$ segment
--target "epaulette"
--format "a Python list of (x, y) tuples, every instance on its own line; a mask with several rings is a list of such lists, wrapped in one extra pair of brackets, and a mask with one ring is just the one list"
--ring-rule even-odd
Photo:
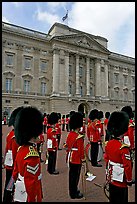
[(129, 145), (125, 144), (121, 144), (123, 145), (119, 148), (121, 149), (125, 147), (128, 147), (129, 149)]
[(23, 158), (25, 159), (31, 156), (38, 156), (39, 158), (39, 154), (38, 153), (33, 146), (30, 146), (29, 149), (29, 153)]
[(13, 135), (11, 139), (15, 138), (15, 135)]
[(131, 123), (129, 123), (129, 127), (134, 127), (135, 125), (135, 123), (133, 122)]
[(105, 141), (104, 144), (106, 146), (108, 142), (109, 141)]
[(23, 146), (19, 146), (17, 150), (18, 153), (19, 149)]
[(84, 135), (80, 134), (79, 133), (76, 139), (78, 139), (84, 137)]
[(53, 127), (51, 132), (56, 132), (56, 131)]

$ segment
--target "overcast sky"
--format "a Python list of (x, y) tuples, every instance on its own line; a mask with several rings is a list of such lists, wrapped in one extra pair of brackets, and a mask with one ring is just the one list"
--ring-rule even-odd
[[(70, 27), (95, 35), (102, 36), (108, 40), (108, 49), (112, 52), (132, 57), (135, 57), (135, 2), (2, 2), (2, 21), (10, 23), (24, 27), (42, 32), (47, 33), (51, 27), (55, 22), (66, 24)], [(66, 13), (68, 9), (68, 19), (62, 22), (62, 18)]]

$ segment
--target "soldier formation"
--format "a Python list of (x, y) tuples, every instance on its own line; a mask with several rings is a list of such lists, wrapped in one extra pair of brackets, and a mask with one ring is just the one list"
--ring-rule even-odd
[[(62, 131), (66, 131), (67, 133), (66, 141), (63, 146), (66, 151), (66, 160), (69, 170), (69, 182), (68, 191), (71, 199), (81, 199), (85, 195), (78, 189), (80, 176), (82, 167), (87, 165), (87, 156), (90, 161), (93, 168), (102, 167), (100, 160), (104, 158), (106, 165), (106, 182), (104, 189), (109, 191), (108, 197), (111, 202), (128, 202), (128, 186), (131, 186), (134, 182), (132, 178), (133, 156), (135, 149), (135, 124), (133, 111), (130, 106), (126, 106), (121, 109), (121, 111), (107, 112), (104, 115), (102, 111), (95, 109), (91, 110), (87, 119), (84, 112), (69, 111), (71, 112), (61, 116), (61, 114), (56, 112), (42, 114), (36, 107), (19, 107), (13, 111), (10, 117), (8, 125), (12, 128), (6, 139), (6, 145), (4, 159), (4, 166), (6, 170), (6, 176), (3, 200), (3, 202), (42, 202), (43, 195), (41, 181), (42, 177), (41, 168), (41, 162), (43, 162), (41, 155), (44, 142), (46, 142), (47, 172), (50, 174), (56, 175), (60, 174), (56, 167), (57, 156), (58, 150), (62, 150), (60, 146)], [(85, 149), (84, 140), (87, 136), (88, 142)], [(85, 174), (87, 175), (88, 171), (87, 167)], [(43, 138), (45, 134), (47, 138)], [(86, 151), (88, 149), (88, 154)]]

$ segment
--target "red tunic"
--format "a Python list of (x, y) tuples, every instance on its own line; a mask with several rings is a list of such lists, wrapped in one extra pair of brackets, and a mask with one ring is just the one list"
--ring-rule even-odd
[(92, 123), (92, 121), (88, 124), (87, 129), (87, 136), (90, 142), (97, 142), (101, 140), (101, 137), (99, 133), (100, 123), (98, 119), (95, 119)]
[(47, 140), (50, 139), (52, 140), (52, 148), (48, 148), (48, 151), (56, 151), (58, 148), (58, 142), (57, 138), (56, 131), (53, 127), (50, 127), (47, 131)]
[[(6, 141), (5, 156), (6, 154), (8, 151), (8, 150), (12, 150), (13, 164), (14, 165), (15, 157), (16, 159), (17, 150), (19, 146), (16, 141), (15, 139), (14, 130), (11, 130), (7, 136)], [(12, 171), (13, 167), (13, 166), (9, 166), (5, 165), (6, 170), (7, 169), (11, 169)]]
[(66, 149), (67, 153), (67, 157), (68, 155), (68, 153), (71, 152), (70, 158), (70, 162), (76, 164), (80, 164), (83, 162), (81, 161), (85, 159), (84, 152), (84, 136), (78, 133), (79, 132), (71, 131), (68, 135), (66, 141), (67, 151)]
[(43, 125), (47, 125), (47, 117), (45, 117), (44, 116)]
[(18, 173), (19, 174), (23, 177), (24, 177), (24, 181), (27, 194), (27, 202), (41, 202), (42, 200), (42, 194), (41, 175), (41, 165), (39, 155), (37, 151), (33, 146), (29, 145), (22, 145), (24, 146), (20, 146), (18, 151), (17, 154), (16, 158), (12, 175), (14, 180), (16, 181), (18, 177)]
[(129, 120), (128, 130), (125, 134), (124, 132), (124, 136), (128, 136), (129, 137), (130, 145), (130, 149), (134, 149), (135, 145), (134, 139), (135, 129), (135, 125), (132, 119)]
[(104, 158), (106, 162), (107, 165), (110, 159), (111, 163), (112, 162), (118, 163), (122, 165), (124, 169), (124, 177), (123, 182), (122, 182), (111, 180), (110, 181), (112, 184), (121, 187), (127, 187), (127, 183), (125, 182), (131, 182), (132, 180), (132, 168), (130, 155), (129, 148), (127, 145), (121, 143), (123, 142), (120, 141), (115, 139), (111, 139), (113, 140), (108, 141), (106, 145), (105, 150)]
[(57, 134), (61, 135), (61, 124), (60, 123), (56, 123), (55, 127), (56, 131), (56, 135)]

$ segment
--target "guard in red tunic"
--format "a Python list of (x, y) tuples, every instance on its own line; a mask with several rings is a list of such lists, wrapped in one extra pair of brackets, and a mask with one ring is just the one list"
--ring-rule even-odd
[(58, 150), (63, 150), (60, 148), (61, 134), (62, 134), (61, 129), (61, 114), (60, 113), (56, 113), (58, 114), (58, 121), (55, 126), (57, 136), (58, 142)]
[(41, 134), (40, 134), (38, 138), (39, 138), (39, 141), (37, 143), (37, 149), (40, 157), (40, 161), (43, 162), (45, 161), (43, 159), (42, 161), (41, 155), (43, 151), (43, 145), (45, 141), (44, 137), (44, 133), (43, 133)]
[(38, 139), (38, 136), (42, 133), (43, 129), (43, 118), (42, 114), (37, 108), (33, 107), (26, 107), (20, 111), (16, 117), (15, 126), (15, 135), (17, 143), (20, 145), (16, 157), (13, 171), (12, 176), (15, 183), (14, 201), (21, 202), (42, 202), (42, 189), (41, 178), (42, 176), (41, 171), (41, 167), (40, 158), (38, 153), (36, 144)]
[(43, 127), (44, 135), (46, 133), (47, 123), (47, 114), (45, 112), (44, 114), (43, 118), (44, 117), (43, 123)]
[(9, 182), (11, 178), (14, 164), (15, 158), (16, 158), (17, 150), (19, 146), (16, 141), (15, 139), (14, 130), (14, 126), (15, 120), (17, 113), (24, 107), (19, 107), (14, 110), (13, 111), (10, 116), (9, 121), (9, 122), (8, 126), (13, 128), (12, 129), (9, 133), (6, 138), (6, 143), (5, 154), (4, 158), (5, 162), (4, 166), (6, 170), (6, 178), (4, 192), (3, 198), (3, 202), (9, 203), (7, 202), (12, 202), (13, 198), (13, 191), (14, 190), (10, 191), (6, 189)]
[(98, 119), (98, 111), (97, 109), (93, 109), (93, 111), (92, 109), (89, 115), (89, 118), (91, 122), (88, 123), (87, 130), (87, 136), (89, 141), (91, 145), (91, 162), (92, 166), (97, 167), (102, 167), (102, 165), (97, 162), (98, 152), (99, 146), (98, 146), (101, 140), (101, 137), (99, 131), (100, 125), (100, 121)]
[(115, 203), (127, 203), (128, 201), (128, 185), (132, 185), (132, 169), (130, 153), (128, 145), (124, 144), (122, 138), (123, 138), (123, 134), (127, 131), (128, 127), (129, 120), (128, 116), (125, 112), (121, 111), (116, 111), (111, 114), (109, 119), (107, 128), (111, 137), (111, 139), (106, 143), (104, 158), (106, 162), (106, 177), (107, 183), (109, 187), (109, 196), (110, 202)]
[(66, 142), (64, 145), (65, 149), (66, 147), (67, 156), (67, 160), (69, 167), (69, 194), (72, 199), (78, 198), (82, 198), (83, 196), (83, 194), (78, 190), (78, 186), (80, 175), (82, 163), (85, 162), (84, 147), (84, 135), (79, 134), (79, 130), (83, 125), (83, 117), (81, 113), (77, 112), (75, 112), (70, 118), (70, 132), (67, 137)]
[(48, 124), (50, 124), (50, 128), (48, 128), (47, 133), (47, 141), (48, 157), (48, 162), (47, 171), (51, 174), (53, 174), (56, 175), (60, 173), (56, 170), (56, 164), (57, 154), (58, 144), (57, 133), (55, 127), (55, 126), (58, 121), (58, 114), (54, 112), (53, 112), (49, 115), (48, 120)]
[(104, 126), (105, 140), (106, 141), (110, 140), (109, 139), (109, 135), (107, 129), (108, 120), (110, 115), (110, 112), (106, 111), (108, 112), (105, 112), (105, 115)]
[(63, 131), (65, 131), (65, 115), (63, 115), (61, 120), (62, 130)]
[(129, 122), (128, 129), (126, 133), (124, 133), (124, 139), (126, 135), (126, 138), (127, 136), (129, 140), (127, 144), (131, 147), (130, 148), (131, 151), (134, 150), (135, 146), (135, 140), (134, 142), (135, 134), (134, 136), (135, 128), (135, 124), (132, 118), (133, 116), (133, 112), (131, 107), (129, 106), (124, 106), (121, 110), (127, 113), (129, 117)]

